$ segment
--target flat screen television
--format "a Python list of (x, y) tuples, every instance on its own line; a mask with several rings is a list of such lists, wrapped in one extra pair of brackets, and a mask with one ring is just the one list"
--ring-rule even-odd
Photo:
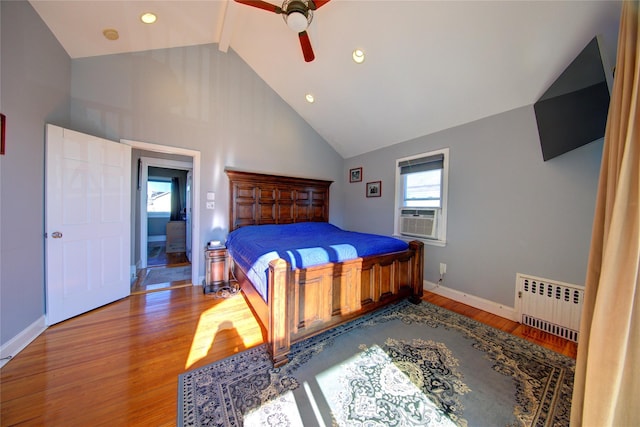
[(604, 137), (613, 78), (612, 69), (603, 54), (601, 38), (596, 35), (534, 105), (543, 158), (545, 161)]

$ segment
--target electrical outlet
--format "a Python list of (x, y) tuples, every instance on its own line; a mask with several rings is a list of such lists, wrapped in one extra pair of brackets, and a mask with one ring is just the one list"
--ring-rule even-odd
[(446, 274), (446, 267), (447, 267), (445, 263), (440, 263), (440, 275), (442, 275)]
[(215, 202), (211, 201), (207, 202), (206, 203), (206, 209), (212, 210), (215, 209)]

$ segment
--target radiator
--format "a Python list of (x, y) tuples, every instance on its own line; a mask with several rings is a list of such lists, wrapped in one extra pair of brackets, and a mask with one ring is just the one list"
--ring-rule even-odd
[(521, 323), (533, 327), (574, 342), (578, 342), (580, 321), (584, 297), (584, 287), (517, 273), (516, 293), (519, 303), (521, 318)]

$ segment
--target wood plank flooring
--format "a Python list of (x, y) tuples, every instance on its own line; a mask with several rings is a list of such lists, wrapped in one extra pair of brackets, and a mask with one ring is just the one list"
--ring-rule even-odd
[[(210, 295), (203, 295), (201, 287), (196, 286), (135, 295), (50, 327), (0, 370), (0, 425), (6, 426), (172, 426), (176, 424), (178, 374), (202, 366), (264, 342), (261, 329), (241, 294), (228, 299), (217, 299)], [(575, 358), (576, 345), (567, 341), (431, 293), (425, 293), (424, 299)]]
[(425, 292), (423, 300), (427, 301), (483, 323), (517, 336), (564, 355), (575, 359), (577, 355), (577, 344), (570, 341), (545, 332), (484, 311), (430, 292)]

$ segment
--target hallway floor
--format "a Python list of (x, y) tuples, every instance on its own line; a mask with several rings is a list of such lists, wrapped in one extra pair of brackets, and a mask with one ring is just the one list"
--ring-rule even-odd
[(132, 283), (131, 290), (131, 294), (138, 294), (183, 287), (191, 286), (191, 265), (184, 252), (176, 253), (166, 253), (165, 249), (164, 242), (150, 242), (148, 249), (148, 268), (138, 270), (136, 280)]

